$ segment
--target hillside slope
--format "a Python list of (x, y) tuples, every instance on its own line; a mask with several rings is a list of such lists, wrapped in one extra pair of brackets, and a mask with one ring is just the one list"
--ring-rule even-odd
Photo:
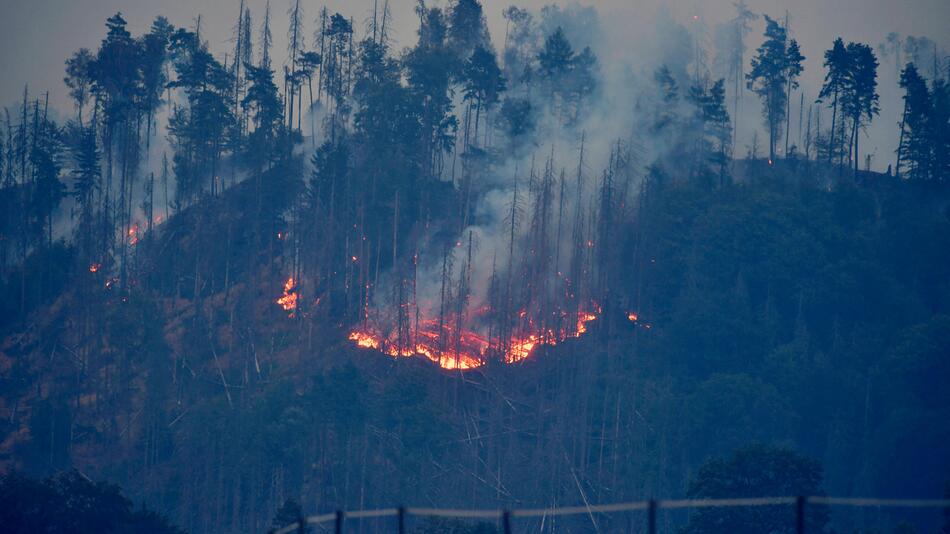
[[(818, 184), (814, 168), (744, 166), (742, 183), (717, 189), (654, 178), (644, 190), (636, 218), (615, 231), (616, 257), (627, 266), (613, 282), (610, 302), (584, 335), (552, 347), (542, 346), (515, 366), (494, 362), (471, 372), (445, 371), (422, 357), (396, 358), (352, 345), (345, 322), (317, 305), (292, 314), (276, 303), (291, 267), (292, 248), (282, 237), (287, 223), (280, 209), (293, 184), (273, 188), (271, 226), (256, 230), (244, 220), (251, 184), (195, 205), (143, 236), (134, 250), (135, 277), (122, 289), (99, 271), (37, 267), (26, 275), (54, 277), (24, 320), (6, 320), (0, 353), (2, 466), (40, 475), (70, 467), (123, 485), (133, 500), (164, 512), (190, 532), (262, 531), (284, 498), (297, 497), (307, 511), (411, 504), (465, 507), (566, 504), (683, 496), (686, 481), (704, 460), (754, 442), (789, 445), (822, 462), (826, 491), (834, 495), (931, 496), (939, 493), (950, 470), (950, 398), (944, 385), (950, 374), (950, 223), (947, 191), (877, 175)], [(32, 262), (52, 266), (71, 257), (70, 246), (60, 245)], [(253, 240), (263, 240), (260, 256), (247, 256)]]

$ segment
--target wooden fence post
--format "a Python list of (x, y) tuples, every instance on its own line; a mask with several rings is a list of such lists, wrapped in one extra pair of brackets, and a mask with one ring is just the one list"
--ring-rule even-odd
[(806, 497), (802, 496), (798, 496), (796, 500), (796, 534), (805, 534), (805, 517), (806, 501)]
[(649, 534), (656, 534), (657, 514), (657, 500), (651, 499), (648, 503), (647, 512), (648, 526), (648, 530)]

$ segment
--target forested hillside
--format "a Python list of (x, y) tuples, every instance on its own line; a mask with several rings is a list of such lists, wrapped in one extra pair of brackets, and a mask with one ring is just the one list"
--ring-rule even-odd
[[(785, 22), (755, 14), (741, 1), (713, 51), (701, 50), (684, 27), (667, 19), (674, 46), (639, 68), (609, 64), (594, 7), (506, 8), (504, 41), (492, 41), (479, 0), (416, 5), (417, 35), (394, 44), (389, 3), (378, 1), (370, 16), (316, 10), (291, 1), (287, 51), (274, 48), (270, 6), (258, 14), (237, 4), (232, 49), (212, 50), (196, 23), (179, 28), (160, 16), (139, 36), (120, 13), (108, 19), (100, 48), (78, 50), (66, 60), (64, 74), (75, 108), (56, 112), (46, 94), (27, 89), (0, 122), (0, 469), (41, 478), (78, 469), (38, 484), (9, 474), (0, 486), (12, 495), (26, 487), (63, 510), (60, 494), (85, 491), (122, 511), (115, 520), (168, 527), (164, 519), (130, 507), (114, 488), (90, 485), (84, 477), (119, 484), (127, 496), (190, 533), (260, 532), (298, 513), (408, 505), (470, 508), (560, 506), (661, 498), (801, 495), (940, 498), (950, 486), (950, 70), (936, 51), (931, 65), (914, 65), (931, 41), (894, 39), (909, 61), (901, 67), (902, 121), (893, 128), (899, 147), (887, 172), (874, 172), (862, 146), (865, 128), (881, 113), (875, 47), (829, 37), (825, 58), (805, 58)], [(809, 521), (809, 532), (930, 532), (940, 528), (940, 514), (819, 510)], [(663, 531), (748, 532), (763, 516), (663, 515)], [(762, 129), (747, 147), (735, 147), (741, 93), (760, 99)], [(590, 518), (518, 523), (537, 531), (588, 532)], [(819, 100), (808, 103), (797, 85), (804, 68), (826, 72)], [(632, 518), (616, 513), (594, 524), (599, 531), (630, 531)], [(744, 37), (762, 32), (762, 46), (747, 51)], [(418, 526), (434, 533), (455, 527), (437, 523)]]

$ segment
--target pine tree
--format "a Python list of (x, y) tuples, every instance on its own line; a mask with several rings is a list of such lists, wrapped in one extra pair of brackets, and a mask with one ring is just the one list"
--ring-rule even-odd
[[(108, 33), (101, 45), (92, 68), (96, 98), (103, 111), (103, 145), (106, 157), (104, 196), (107, 219), (120, 226), (118, 249), (120, 260), (120, 278), (123, 289), (127, 281), (126, 261), (128, 250), (128, 238), (132, 223), (132, 201), (135, 181), (141, 157), (140, 132), (141, 116), (143, 112), (142, 91), (142, 58), (144, 53), (141, 42), (133, 39), (127, 28), (127, 24), (120, 12), (107, 20)], [(118, 191), (114, 190), (114, 171), (117, 167), (119, 175)]]
[(575, 53), (562, 27), (557, 27), (553, 33), (546, 38), (544, 44), (537, 56), (539, 77), (552, 99), (552, 105), (563, 115), (567, 113), (568, 122), (577, 121), (582, 104), (594, 91), (597, 85), (597, 59), (588, 46), (579, 54)]
[(787, 89), (785, 123), (785, 142), (784, 153), (786, 158), (789, 157), (790, 129), (791, 115), (791, 98), (792, 92), (799, 87), (798, 78), (803, 70), (802, 63), (805, 59), (796, 40), (792, 39), (789, 43), (787, 54), (787, 64), (786, 81)]
[(797, 77), (802, 71), (801, 63), (804, 59), (795, 40), (788, 41), (786, 29), (773, 19), (765, 15), (766, 22), (765, 41), (757, 50), (757, 54), (752, 60), (750, 72), (746, 76), (748, 87), (762, 99), (765, 122), (769, 132), (769, 159), (774, 161), (777, 142), (781, 136), (781, 126), (785, 118), (789, 88), (797, 87)]
[(906, 164), (907, 171), (906, 178), (916, 180), (925, 180), (931, 178), (932, 162), (930, 119), (933, 115), (933, 105), (931, 95), (925, 80), (921, 77), (913, 63), (908, 63), (901, 75), (900, 85), (904, 90), (904, 111), (902, 121), (901, 142), (898, 148), (898, 160), (897, 173), (900, 177)]
[(689, 101), (695, 108), (695, 114), (687, 134), (694, 136), (696, 140), (693, 154), (696, 162), (693, 166), (693, 174), (705, 177), (717, 177), (721, 185), (725, 184), (726, 172), (730, 155), (731, 124), (725, 101), (725, 79), (720, 79), (708, 88), (702, 85), (690, 87)]
[(335, 138), (343, 132), (347, 115), (349, 111), (345, 98), (350, 94), (350, 80), (348, 75), (352, 56), (350, 48), (353, 36), (353, 27), (350, 21), (340, 14), (336, 13), (330, 17), (325, 31), (326, 49), (321, 59), (321, 83), (328, 98), (329, 116), (330, 125), (329, 132), (331, 138)]
[(265, 12), (261, 27), (260, 36), (261, 54), (258, 67), (270, 70), (271, 66), (270, 49), (273, 42), (272, 34), (270, 28), (270, 1), (268, 0), (265, 5)]
[(126, 22), (120, 12), (107, 20), (108, 34), (101, 46), (92, 69), (96, 91), (103, 102), (107, 125), (114, 125), (127, 118), (133, 109), (137, 84), (139, 80), (138, 65), (140, 50), (126, 28)]
[(73, 188), (72, 193), (79, 205), (80, 216), (77, 230), (81, 259), (80, 266), (84, 267), (92, 263), (94, 252), (93, 223), (94, 203), (94, 196), (100, 189), (100, 155), (94, 126), (80, 128), (78, 144), (73, 148)]
[(283, 118), (282, 107), (277, 87), (273, 79), (273, 73), (269, 68), (253, 66), (249, 64), (245, 66), (247, 79), (247, 91), (240, 104), (253, 125), (253, 129), (248, 135), (244, 151), (246, 160), (256, 173), (260, 173), (268, 163), (276, 158), (278, 150), (278, 142), (281, 136)]
[(75, 102), (79, 125), (83, 126), (83, 120), (82, 115), (84, 107), (89, 100), (91, 88), (93, 81), (91, 67), (95, 58), (87, 48), (82, 48), (76, 52), (66, 62), (66, 75), (64, 81), (69, 90), (70, 95)]
[(530, 100), (523, 98), (506, 98), (501, 107), (500, 111), (503, 130), (515, 147), (520, 146), (528, 134), (534, 130), (535, 126), (534, 109)]
[[(65, 187), (59, 178), (62, 167), (63, 147), (61, 133), (55, 123), (48, 119), (44, 110), (42, 117), (34, 121), (34, 127), (32, 147), (30, 151), (30, 161), (33, 172), (33, 191), (31, 195), (31, 211), (39, 229), (46, 229), (46, 246), (52, 246), (52, 237), (53, 215), (60, 202), (65, 195)], [(34, 112), (38, 114), (38, 105)]]
[(466, 101), (473, 102), (475, 107), (474, 143), (477, 144), (481, 113), (494, 106), (499, 100), (500, 95), (506, 88), (506, 81), (502, 75), (494, 53), (478, 45), (464, 66), (462, 74), (464, 82), (464, 97)]
[[(302, 78), (298, 63), (299, 59), (305, 48), (305, 34), (303, 26), (304, 13), (299, 0), (295, 0), (291, 5), (288, 12), (289, 19), (288, 38), (288, 55), (289, 62), (288, 69), (285, 74), (285, 90), (288, 108), (287, 112), (288, 130), (293, 128), (295, 98), (299, 97), (298, 93), (301, 85)], [(298, 115), (298, 130), (300, 120)]]
[(93, 195), (99, 187), (98, 181), (101, 174), (100, 165), (100, 156), (94, 127), (90, 126), (81, 129), (78, 144), (73, 151), (74, 165), (73, 177), (74, 175), (73, 193), (80, 205), (82, 212), (91, 212), (93, 201)]
[(491, 46), (489, 34), (482, 6), (479, 0), (455, 0), (450, 8), (448, 18), (448, 31), (447, 36), (449, 45), (459, 59), (463, 60), (470, 57), (477, 47), (487, 48)]
[(664, 65), (654, 72), (654, 81), (657, 91), (655, 103), (650, 108), (650, 116), (647, 128), (649, 133), (670, 149), (674, 160), (680, 151), (683, 140), (679, 133), (681, 101), (679, 85), (668, 66)]
[(950, 80), (938, 79), (933, 82), (931, 91), (933, 103), (932, 107), (933, 111), (929, 119), (931, 124), (930, 128), (933, 159), (933, 179), (945, 182), (950, 181)]
[(205, 180), (208, 185), (207, 190), (213, 195), (217, 194), (219, 183), (218, 170), (222, 153), (229, 147), (228, 135), (234, 131), (234, 111), (230, 104), (233, 94), (233, 82), (230, 72), (211, 55), (196, 33), (179, 29), (172, 38), (172, 48), (177, 78), (168, 85), (182, 90), (187, 98), (187, 106), (175, 108), (169, 122), (169, 133), (175, 144), (174, 166), (178, 187), (176, 191), (179, 204), (187, 204), (195, 201), (205, 190)]
[(838, 112), (842, 95), (846, 86), (848, 74), (851, 70), (850, 61), (851, 57), (848, 53), (842, 38), (837, 38), (834, 42), (833, 47), (825, 52), (825, 60), (824, 65), (827, 70), (823, 86), (819, 94), (819, 103), (831, 98), (830, 105), (832, 109), (832, 120), (829, 143), (828, 158), (830, 164), (836, 154), (840, 156), (843, 151), (837, 148), (842, 142), (836, 145), (836, 127), (838, 123)]
[(149, 33), (142, 37), (141, 74), (141, 106), (144, 110), (146, 122), (146, 154), (151, 142), (154, 115), (162, 103), (161, 97), (168, 81), (165, 67), (168, 57), (168, 47), (174, 28), (164, 17), (157, 17), (153, 23)]
[[(140, 50), (126, 28), (126, 22), (119, 12), (108, 19), (106, 25), (108, 29), (107, 37), (102, 43), (92, 66), (93, 90), (103, 111), (104, 141), (107, 157), (107, 194), (111, 194), (112, 158), (114, 148), (119, 145), (127, 147), (128, 126), (135, 108), (135, 99), (139, 80), (138, 61)], [(126, 168), (125, 161), (127, 154), (121, 150), (122, 168)]]
[(729, 135), (731, 123), (730, 117), (725, 104), (725, 80), (719, 79), (710, 90), (710, 97), (706, 109), (707, 122), (711, 125), (709, 132), (715, 141), (715, 148), (713, 162), (719, 166), (720, 179), (725, 180), (725, 170), (732, 156), (732, 148)]
[(372, 158), (359, 158), (357, 164), (359, 175), (367, 177), (369, 190), (374, 191), (374, 195), (392, 199), (396, 189), (401, 191), (403, 205), (413, 205), (419, 177), (424, 177), (425, 159), (421, 151), (423, 139), (420, 102), (414, 98), (412, 91), (401, 83), (401, 71), (398, 63), (386, 55), (386, 46), (369, 38), (360, 44), (360, 56), (353, 96), (355, 106), (354, 127), (354, 140), (368, 152)]
[(544, 45), (538, 55), (539, 74), (552, 85), (552, 89), (567, 76), (571, 68), (575, 54), (562, 28), (558, 27), (552, 34), (545, 39)]
[(454, 55), (446, 44), (447, 27), (443, 10), (436, 8), (426, 8), (422, 5), (418, 9), (420, 20), (417, 45), (406, 55), (403, 61), (410, 87), (421, 108), (421, 130), (423, 150), (427, 163), (427, 174), (432, 177), (441, 174), (444, 163), (442, 156), (454, 146), (459, 121), (452, 115), (453, 105), (450, 93), (453, 74), (457, 69)]
[(856, 173), (859, 166), (859, 156), (858, 152), (860, 132), (863, 126), (870, 123), (880, 111), (879, 104), (879, 96), (876, 91), (877, 85), (877, 72), (878, 62), (871, 47), (865, 44), (857, 43), (848, 43), (847, 50), (849, 67), (842, 99), (842, 110), (852, 121), (852, 132), (851, 151)]

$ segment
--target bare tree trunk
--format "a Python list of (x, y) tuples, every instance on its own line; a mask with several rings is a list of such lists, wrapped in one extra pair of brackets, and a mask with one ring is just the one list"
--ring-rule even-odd
[(856, 179), (859, 169), (859, 152), (860, 122), (860, 117), (856, 117), (854, 120), (854, 174)]
[(900, 126), (900, 130), (899, 143), (897, 151), (897, 157), (895, 169), (895, 176), (899, 178), (901, 171), (902, 156), (904, 148), (905, 127), (907, 114), (907, 103), (905, 99)]
[[(834, 93), (832, 121), (828, 153), (829, 165), (831, 164), (836, 150), (837, 150), (835, 142), (836, 136), (838, 97), (838, 90), (836, 86)], [(840, 161), (840, 154), (839, 156), (839, 163)]]
[(783, 154), (784, 158), (788, 158), (789, 141), (790, 127), (790, 118), (791, 96), (791, 78), (789, 77), (788, 83), (788, 87), (786, 95), (786, 124), (784, 153)]

